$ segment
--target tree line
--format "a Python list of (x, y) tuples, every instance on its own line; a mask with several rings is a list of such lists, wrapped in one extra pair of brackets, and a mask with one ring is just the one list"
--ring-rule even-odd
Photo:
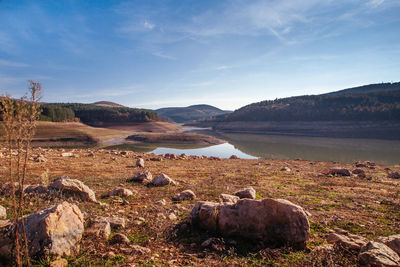
[(258, 102), (243, 107), (230, 114), (216, 117), (214, 121), (330, 121), (341, 120), (345, 121), (390, 120), (400, 120), (400, 90), (376, 92), (362, 94), (320, 95), (311, 95), (285, 98)]

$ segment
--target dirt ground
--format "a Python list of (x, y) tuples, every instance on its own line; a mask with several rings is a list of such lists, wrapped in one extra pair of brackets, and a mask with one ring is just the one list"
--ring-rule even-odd
[[(316, 256), (311, 252), (314, 247), (327, 243), (326, 234), (329, 230), (338, 227), (370, 239), (400, 233), (400, 180), (386, 178), (388, 171), (400, 171), (400, 166), (371, 166), (362, 168), (366, 174), (365, 179), (354, 175), (347, 177), (333, 177), (327, 174), (332, 167), (344, 167), (354, 171), (354, 164), (340, 164), (332, 162), (297, 161), (257, 159), (252, 160), (240, 159), (224, 159), (187, 157), (186, 159), (154, 161), (163, 157), (150, 154), (97, 149), (47, 149), (35, 148), (32, 155), (41, 155), (47, 160), (43, 162), (29, 161), (29, 184), (48, 183), (62, 174), (80, 180), (94, 190), (100, 202), (109, 203), (108, 207), (90, 203), (76, 202), (87, 218), (94, 215), (123, 217), (128, 220), (126, 228), (118, 231), (125, 234), (133, 243), (149, 248), (152, 252), (142, 255), (132, 255), (125, 250), (108, 244), (107, 240), (98, 240), (85, 236), (82, 242), (80, 254), (67, 260), (73, 266), (111, 266), (129, 264), (148, 266), (185, 266), (189, 265), (204, 266), (236, 265), (243, 266), (255, 265), (312, 266), (356, 265), (356, 255), (322, 255)], [(211, 249), (203, 249), (200, 244), (210, 237), (218, 237), (218, 235), (197, 229), (190, 226), (182, 230), (180, 226), (186, 222), (193, 204), (198, 200), (218, 201), (220, 193), (232, 193), (247, 186), (251, 186), (256, 190), (258, 199), (267, 198), (283, 198), (303, 207), (309, 214), (311, 234), (306, 250), (294, 251), (288, 248), (264, 248), (245, 240), (220, 239), (221, 244)], [(134, 165), (138, 156), (145, 159), (145, 168), (155, 176), (164, 173), (179, 183), (175, 186), (157, 187), (149, 187), (143, 184), (125, 182), (140, 169)], [(26, 214), (33, 212), (62, 200), (30, 197)], [(119, 185), (137, 192), (132, 198), (100, 198)], [(187, 189), (194, 190), (197, 200), (174, 203), (170, 200), (173, 195)], [(8, 181), (6, 177), (6, 160), (4, 156), (0, 160), (0, 180), (2, 184)], [(9, 197), (1, 196), (1, 204), (10, 211), (11, 202)], [(61, 152), (72, 152), (75, 157), (62, 157)], [(155, 204), (161, 199), (166, 200), (166, 206)], [(46, 261), (40, 261), (38, 265), (46, 265)], [(291, 171), (283, 171), (283, 167), (288, 167)], [(169, 216), (172, 212), (177, 219)], [(113, 251), (114, 255), (110, 256), (109, 251)], [(143, 222), (139, 226), (138, 219)]]

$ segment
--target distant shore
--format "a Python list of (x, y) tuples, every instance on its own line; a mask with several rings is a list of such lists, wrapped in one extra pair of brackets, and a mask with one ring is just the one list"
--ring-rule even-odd
[(240, 133), (263, 134), (286, 135), (295, 136), (318, 137), (354, 138), (366, 138), (390, 140), (400, 140), (400, 121), (322, 121), (300, 122), (298, 121), (278, 122), (240, 121), (233, 122), (203, 122), (188, 124), (188, 126), (206, 127), (210, 127), (215, 131), (219, 131), (229, 133)]

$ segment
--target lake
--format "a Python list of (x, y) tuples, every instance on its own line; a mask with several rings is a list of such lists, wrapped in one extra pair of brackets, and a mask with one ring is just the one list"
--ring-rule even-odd
[(184, 148), (164, 147), (160, 145), (156, 148), (148, 151), (157, 154), (173, 153), (178, 154), (216, 156), (223, 158), (227, 158), (232, 155), (236, 155), (241, 158), (293, 159), (300, 159), (318, 161), (333, 161), (347, 163), (351, 163), (359, 160), (364, 161), (372, 161), (384, 165), (396, 165), (400, 164), (400, 141), (392, 140), (365, 139), (343, 138), (308, 137), (254, 134), (224, 133), (206, 132), (229, 142), (225, 144), (199, 148)]

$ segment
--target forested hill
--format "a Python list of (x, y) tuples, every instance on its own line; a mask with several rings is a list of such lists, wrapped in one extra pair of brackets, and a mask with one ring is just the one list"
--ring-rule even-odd
[(194, 105), (186, 107), (174, 107), (162, 108), (155, 111), (160, 117), (167, 120), (176, 122), (180, 123), (185, 122), (210, 118), (211, 117), (229, 113), (232, 111), (225, 111), (210, 105), (201, 104), (203, 105)]
[[(371, 85), (363, 88), (368, 92), (363, 93), (362, 88), (344, 90), (328, 94), (292, 97), (254, 103), (243, 107), (230, 114), (216, 117), (214, 121), (340, 121), (365, 121), (400, 120), (400, 92), (399, 83), (391, 84), (395, 90), (383, 90), (384, 87), (388, 87), (388, 84), (383, 84), (382, 88), (378, 85)], [(369, 89), (376, 87), (372, 92)]]
[(353, 94), (357, 94), (375, 92), (392, 91), (396, 90), (400, 90), (400, 82), (395, 82), (397, 83), (385, 83), (373, 84), (355, 87), (347, 89), (337, 91), (326, 94), (327, 95), (334, 95)]
[(77, 118), (84, 123), (91, 125), (100, 125), (106, 123), (122, 123), (139, 122), (156, 121), (160, 120), (156, 113), (150, 110), (124, 107), (114, 107), (100, 106), (92, 104), (66, 103), (59, 103), (55, 104), (42, 104), (41, 107), (43, 111), (40, 118), (41, 120), (52, 121), (72, 121)]

